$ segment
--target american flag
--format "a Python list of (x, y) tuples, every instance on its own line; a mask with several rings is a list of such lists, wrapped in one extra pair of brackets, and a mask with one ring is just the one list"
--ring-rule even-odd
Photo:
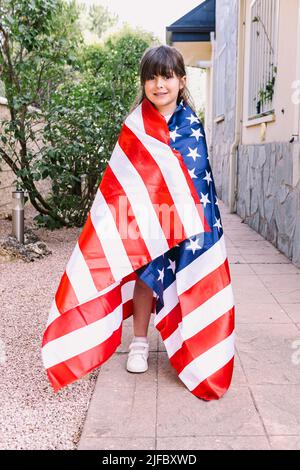
[[(50, 381), (55, 391), (76, 380), (102, 364), (113, 354), (121, 342), (123, 321), (133, 314), (133, 294), (135, 281), (139, 277), (152, 287), (154, 295), (152, 309), (155, 314), (154, 324), (159, 331), (171, 363), (181, 380), (195, 396), (208, 400), (220, 398), (228, 388), (232, 377), (234, 353), (234, 304), (224, 237), (213, 178), (209, 163), (203, 126), (186, 102), (181, 101), (168, 124), (148, 100), (144, 101), (127, 117), (99, 187), (88, 217), (62, 277), (52, 304), (42, 344), (42, 358)], [(162, 206), (170, 216), (170, 223), (165, 226)]]

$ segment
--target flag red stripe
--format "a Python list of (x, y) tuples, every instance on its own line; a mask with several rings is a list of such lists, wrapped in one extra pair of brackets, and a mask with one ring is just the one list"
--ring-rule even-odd
[(230, 385), (232, 379), (234, 363), (234, 355), (228, 362), (228, 363), (221, 368), (199, 384), (196, 388), (191, 391), (193, 395), (205, 400), (210, 401), (208, 400), (218, 399), (223, 396), (228, 389)]
[(44, 335), (42, 344), (43, 346), (49, 342), (90, 324), (103, 318), (115, 310), (121, 303), (121, 289), (119, 284), (116, 287), (103, 295), (78, 306), (74, 307), (59, 317), (56, 318), (47, 328)]
[(228, 272), (227, 268), (228, 264), (228, 258), (223, 263), (184, 292), (180, 296), (180, 300), (182, 308), (182, 316), (184, 317), (204, 303), (223, 289), (230, 284), (230, 279), (228, 276)]
[(122, 331), (122, 323), (120, 328), (113, 333), (107, 340), (93, 348), (69, 359), (61, 363), (47, 369), (47, 375), (55, 391), (56, 391), (82, 377), (105, 362), (115, 351), (121, 343)]
[(193, 360), (228, 337), (234, 331), (234, 308), (231, 308), (230, 310), (193, 336), (190, 338), (184, 341), (181, 347), (170, 359), (172, 366), (174, 367), (178, 374)]
[[(148, 194), (156, 214), (161, 227), (164, 232), (170, 248), (184, 239), (186, 239), (186, 234), (173, 199), (159, 167), (155, 160), (132, 131), (124, 124), (122, 133), (119, 139), (119, 144), (125, 154), (130, 156), (127, 157), (136, 169), (142, 178), (146, 188), (153, 188)], [(149, 171), (145, 173), (144, 164), (146, 158)], [(170, 233), (170, 227), (176, 227), (175, 233)], [(135, 149), (135, 153), (129, 152), (133, 145)], [(170, 215), (170, 223), (167, 225), (168, 217)]]
[(61, 278), (55, 297), (57, 307), (60, 313), (62, 314), (70, 308), (77, 304), (78, 304), (78, 300), (71, 283), (65, 271)]
[(150, 136), (168, 145), (169, 145), (170, 141), (170, 136), (168, 126), (166, 121), (164, 117), (158, 113), (153, 107), (153, 106), (149, 101), (145, 100), (142, 104), (141, 111), (142, 109), (142, 115), (144, 126), (145, 132)]
[[(107, 168), (106, 174), (109, 184), (102, 186), (102, 193), (108, 205), (112, 205), (115, 210), (111, 212), (121, 237), (125, 249), (133, 268), (136, 269), (144, 264), (148, 263), (152, 259), (141, 233), (131, 205), (126, 193), (113, 172), (109, 165)], [(126, 201), (125, 213), (124, 208), (120, 207), (119, 201), (122, 201), (122, 205)], [(137, 252), (141, 253), (139, 257), (136, 256), (132, 257), (130, 255)], [(115, 188), (113, 192), (111, 191), (111, 187)], [(128, 218), (125, 223), (124, 218)], [(123, 226), (126, 230), (121, 230)]]
[(98, 291), (103, 290), (107, 285), (111, 284), (115, 281), (108, 263), (100, 241), (98, 237), (92, 222), (90, 212), (79, 238), (78, 243), (95, 285)]
[(160, 331), (161, 337), (163, 341), (167, 339), (178, 327), (178, 325), (182, 320), (181, 306), (179, 302), (164, 318), (156, 324), (156, 328)]
[[(149, 101), (145, 100), (142, 104), (142, 113), (144, 124), (145, 132), (149, 135), (162, 142), (170, 146), (170, 135), (168, 127), (165, 118), (162, 116), (158, 116), (159, 112), (158, 114)], [(195, 186), (188, 171), (188, 169), (180, 152), (172, 148), (171, 147), (172, 153), (177, 157), (182, 171), (184, 175), (195, 203), (197, 211), (202, 222), (205, 232), (210, 232), (211, 230), (209, 224), (204, 215), (202, 205)], [(157, 122), (159, 119), (159, 123)]]
[(224, 288), (231, 283), (227, 271), (228, 261), (226, 257), (225, 262), (213, 271), (193, 285), (193, 286), (180, 295), (180, 303), (175, 306), (155, 327), (160, 331), (163, 340), (167, 339), (177, 328), (183, 317), (187, 315), (197, 308)]

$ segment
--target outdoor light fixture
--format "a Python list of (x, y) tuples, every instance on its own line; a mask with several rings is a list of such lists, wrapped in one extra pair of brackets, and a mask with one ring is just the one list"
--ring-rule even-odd
[(20, 243), (24, 244), (24, 191), (20, 190), (12, 191), (12, 234)]

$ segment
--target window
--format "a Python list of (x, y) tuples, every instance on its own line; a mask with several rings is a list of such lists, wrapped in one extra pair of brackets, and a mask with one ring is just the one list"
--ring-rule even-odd
[(216, 83), (215, 81), (216, 88), (215, 117), (223, 116), (225, 113), (225, 79), (226, 75), (225, 70), (226, 61), (225, 63), (226, 55), (226, 42), (217, 53), (216, 59)]
[(250, 49), (249, 74), (248, 117), (252, 118), (258, 115), (267, 114), (273, 110), (273, 99), (277, 73), (276, 58), (277, 54), (276, 45), (278, 22), (278, 0), (254, 0), (250, 7)]

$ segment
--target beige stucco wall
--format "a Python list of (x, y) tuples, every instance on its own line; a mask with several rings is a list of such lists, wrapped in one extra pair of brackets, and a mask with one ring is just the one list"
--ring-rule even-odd
[(199, 60), (211, 60), (211, 42), (201, 42), (195, 41), (197, 42), (174, 42), (172, 45), (178, 49), (182, 54), (184, 58), (186, 65), (191, 66), (196, 66)]
[(244, 54), (244, 72), (243, 109), (243, 120), (242, 143), (246, 144), (266, 142), (286, 142), (291, 139), (293, 132), (296, 109), (296, 105), (292, 103), (292, 95), (294, 91), (292, 87), (293, 82), (298, 79), (296, 69), (297, 65), (297, 45), (299, 24), (298, 24), (299, 0), (288, 0), (290, 1), (279, 0), (279, 16), (277, 46), (278, 47), (277, 64), (277, 73), (275, 87), (274, 98), (275, 120), (264, 124), (259, 123), (251, 126), (247, 126), (247, 110), (249, 67), (249, 44), (251, 16), (250, 13), (250, 6), (253, 0), (246, 0), (245, 50), (240, 53)]

